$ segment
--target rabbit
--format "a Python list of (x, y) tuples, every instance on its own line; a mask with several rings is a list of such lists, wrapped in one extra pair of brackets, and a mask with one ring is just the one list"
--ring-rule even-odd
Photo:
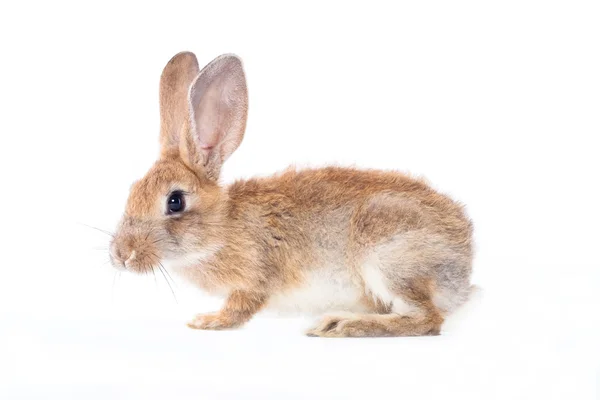
[(425, 181), (396, 172), (338, 167), (289, 169), (272, 176), (237, 181), (227, 186), (219, 185), (221, 166), (240, 145), (244, 135), (248, 110), (248, 91), (241, 59), (233, 54), (220, 55), (200, 71), (196, 56), (190, 52), (180, 52), (165, 65), (160, 80), (160, 156), (142, 179), (132, 184), (124, 213), (109, 246), (111, 263), (117, 269), (147, 274), (164, 265), (205, 292), (225, 297), (224, 304), (219, 312), (196, 315), (188, 324), (190, 328), (209, 330), (233, 329), (242, 326), (261, 310), (290, 311), (322, 315), (318, 323), (306, 332), (310, 337), (362, 337), (439, 335), (444, 318), (468, 299), (473, 287), (470, 283), (473, 253), (472, 244), (473, 226), (462, 205), (431, 188)]

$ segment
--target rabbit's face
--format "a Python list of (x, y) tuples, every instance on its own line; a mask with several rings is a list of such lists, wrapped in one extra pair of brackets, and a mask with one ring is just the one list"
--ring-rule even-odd
[(161, 159), (150, 169), (144, 178), (133, 184), (124, 214), (110, 245), (110, 257), (113, 267), (142, 273), (150, 272), (152, 268), (159, 266), (162, 260), (176, 258), (192, 250), (206, 245), (203, 240), (209, 242), (213, 239), (210, 228), (219, 220), (219, 205), (220, 189), (214, 182), (197, 175), (177, 159)]

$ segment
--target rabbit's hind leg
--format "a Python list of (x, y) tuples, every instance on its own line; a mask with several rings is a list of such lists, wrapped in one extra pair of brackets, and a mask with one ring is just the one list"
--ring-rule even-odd
[(392, 336), (412, 336), (439, 335), (444, 318), (433, 302), (431, 285), (428, 281), (416, 279), (410, 282), (406, 282), (402, 289), (393, 295), (391, 312), (387, 314), (354, 314), (350, 313), (325, 316), (317, 326), (307, 332), (308, 336), (331, 337), (369, 337)]

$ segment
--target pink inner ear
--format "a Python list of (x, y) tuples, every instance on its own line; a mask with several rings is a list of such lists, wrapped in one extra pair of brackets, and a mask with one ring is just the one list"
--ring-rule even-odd
[[(243, 137), (245, 127), (247, 110), (247, 92), (245, 79), (240, 60), (234, 56), (221, 56), (209, 64), (198, 76), (190, 89), (190, 112), (195, 124), (195, 144), (205, 157), (205, 162), (212, 160), (220, 165), (237, 148)], [(219, 154), (211, 154), (218, 149)]]
[(227, 89), (225, 79), (219, 74), (203, 79), (204, 74), (199, 77), (193, 88), (192, 99), (192, 104), (194, 106), (194, 114), (196, 125), (196, 133), (201, 149), (209, 150), (218, 145), (223, 139), (221, 134), (224, 130), (223, 124), (227, 122), (228, 109), (227, 104), (223, 101), (223, 97), (226, 93)]

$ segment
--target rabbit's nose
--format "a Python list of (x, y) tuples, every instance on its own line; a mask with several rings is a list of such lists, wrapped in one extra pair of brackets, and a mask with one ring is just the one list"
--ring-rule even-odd
[(110, 250), (110, 256), (113, 262), (113, 265), (116, 267), (127, 268), (127, 262), (131, 260), (135, 252), (125, 250), (120, 247), (113, 244)]
[(136, 251), (134, 250), (130, 252), (127, 257), (123, 263), (127, 269), (128, 266), (128, 263), (134, 260), (136, 256)]

